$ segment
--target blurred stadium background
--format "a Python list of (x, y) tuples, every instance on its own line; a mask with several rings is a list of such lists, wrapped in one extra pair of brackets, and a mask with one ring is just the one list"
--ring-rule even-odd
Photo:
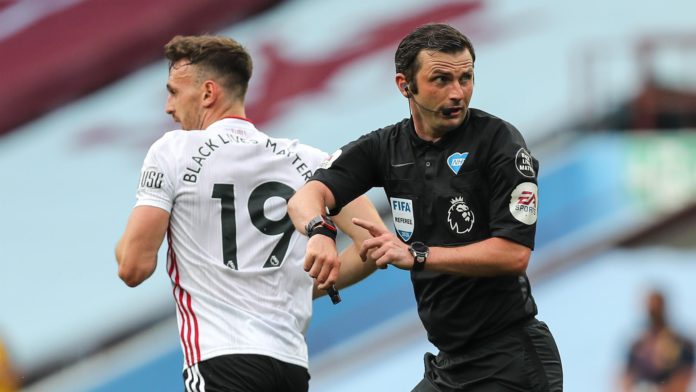
[[(270, 135), (297, 138), (330, 152), (362, 134), (408, 116), (407, 103), (394, 87), (393, 53), (401, 37), (417, 25), (434, 21), (450, 22), (472, 38), (477, 52), (476, 87), (472, 104), (517, 125), (540, 161), (540, 213), (536, 247), (529, 270), (542, 318), (553, 328), (563, 358), (566, 391), (615, 391), (628, 344), (644, 324), (642, 306), (645, 291), (656, 286), (667, 292), (671, 321), (693, 338), (696, 332), (696, 84), (696, 3), (692, 0), (449, 1), (385, 0), (377, 2), (320, 0), (149, 0), (0, 0), (0, 297), (5, 305), (0, 313), (0, 336), (27, 392), (181, 391), (181, 356), (168, 278), (162, 272), (163, 252), (156, 275), (135, 290), (119, 282), (112, 250), (132, 206), (141, 162), (150, 143), (176, 126), (164, 113), (167, 70), (161, 48), (174, 34), (219, 33), (236, 38), (250, 50), (256, 63), (246, 110), (249, 118)], [(390, 268), (343, 292), (344, 302), (333, 307), (328, 300), (315, 301), (315, 315), (309, 332), (311, 391), (408, 391), (422, 376), (422, 353), (431, 349), (416, 313), (408, 273)], [(381, 191), (369, 193), (389, 223), (391, 216)]]

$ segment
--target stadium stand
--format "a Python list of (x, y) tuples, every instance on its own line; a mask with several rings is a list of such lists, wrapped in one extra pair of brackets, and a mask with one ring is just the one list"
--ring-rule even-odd
[(133, 0), (100, 0), (62, 1), (52, 5), (48, 1), (30, 0), (7, 3), (0, 11), (0, 50), (8, 61), (0, 62), (0, 73), (3, 77), (3, 90), (0, 94), (0, 134), (7, 132), (28, 120), (97, 89), (159, 58), (162, 45), (175, 34), (194, 34), (218, 29), (262, 11), (278, 3), (278, 0), (250, 0), (233, 2), (221, 0), (186, 0), (178, 1), (156, 0), (144, 2)]

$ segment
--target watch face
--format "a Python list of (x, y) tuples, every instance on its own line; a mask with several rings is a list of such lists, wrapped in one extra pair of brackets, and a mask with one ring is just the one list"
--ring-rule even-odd
[(420, 242), (413, 242), (410, 247), (410, 250), (414, 257), (414, 263), (411, 269), (414, 271), (419, 271), (423, 270), (426, 262), (426, 258), (428, 257), (429, 249), (424, 243)]
[(415, 242), (411, 244), (412, 249), (415, 251), (420, 253), (429, 251), (428, 250), (428, 248), (425, 244), (421, 242)]

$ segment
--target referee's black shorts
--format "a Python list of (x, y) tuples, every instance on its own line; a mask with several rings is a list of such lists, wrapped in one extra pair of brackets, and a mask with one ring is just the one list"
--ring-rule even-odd
[(559, 392), (563, 391), (563, 381), (561, 360), (555, 341), (546, 324), (534, 318), (521, 325), (510, 328), (493, 337), (485, 339), (469, 349), (455, 355), (450, 355), (441, 352), (436, 356), (430, 353), (425, 354), (425, 373), (423, 379), (411, 392), (452, 392), (456, 391), (479, 392)]
[(233, 354), (215, 357), (201, 362), (184, 370), (183, 375), (185, 392), (276, 392), (280, 391), (287, 392), (307, 392), (310, 377), (307, 369), (301, 366), (284, 362), (264, 355), (248, 354)]

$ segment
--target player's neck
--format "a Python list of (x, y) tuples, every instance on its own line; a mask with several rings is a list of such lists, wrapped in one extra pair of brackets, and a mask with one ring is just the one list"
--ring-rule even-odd
[(228, 105), (223, 109), (221, 115), (216, 119), (218, 120), (229, 117), (240, 118), (246, 118), (245, 108), (243, 102), (235, 102)]
[(217, 109), (211, 109), (205, 117), (203, 124), (203, 129), (205, 129), (213, 123), (218, 121), (224, 118), (239, 118), (246, 119), (245, 109), (243, 105), (230, 105), (225, 107), (221, 107)]

